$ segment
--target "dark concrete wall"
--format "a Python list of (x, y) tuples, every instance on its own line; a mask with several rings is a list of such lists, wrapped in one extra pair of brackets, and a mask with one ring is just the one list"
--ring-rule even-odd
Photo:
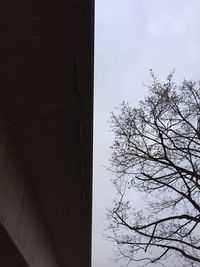
[[(8, 0), (1, 3), (0, 13), (1, 21), (0, 33), (2, 37), (0, 44), (0, 111), (9, 127), (9, 131), (17, 151), (17, 156), (10, 151), (10, 145), (3, 146), (0, 160), (7, 162), (0, 169), (6, 179), (2, 180), (2, 185), (0, 191), (0, 202), (4, 206), (0, 212), (0, 217), (9, 233), (21, 251), (26, 253), (26, 259), (37, 266), (36, 262), (38, 256), (48, 267), (55, 263), (49, 243), (45, 236), (37, 210), (40, 212), (60, 265), (64, 267), (89, 267), (91, 263), (91, 224), (92, 202), (92, 140), (93, 94), (93, 0)], [(38, 207), (36, 209), (32, 194), (34, 194)]]
[(0, 223), (0, 266), (3, 267), (28, 267), (28, 266), (22, 255), (21, 255), (16, 247), (5, 230)]
[[(56, 267), (58, 266), (46, 231), (39, 213), (36, 206), (31, 190), (27, 181), (26, 174), (22, 172), (22, 168), (19, 157), (15, 149), (12, 138), (9, 133), (9, 131), (2, 117), (0, 117), (0, 223), (6, 230), (11, 239), (30, 267)], [(0, 248), (5, 241), (0, 239)]]

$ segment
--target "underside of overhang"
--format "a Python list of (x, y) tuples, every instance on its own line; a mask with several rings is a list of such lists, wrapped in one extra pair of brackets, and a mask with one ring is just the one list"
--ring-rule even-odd
[(4, 267), (14, 267), (12, 266), (19, 267), (28, 267), (27, 263), (19, 252), (15, 245), (10, 238), (8, 234), (1, 224), (0, 225), (0, 254), (1, 252), (0, 261), (0, 266)]
[(37, 206), (61, 267), (89, 267), (91, 260), (91, 218), (92, 196), (92, 122), (93, 100), (93, 0), (79, 1), (52, 0), (38, 1), (23, 0), (19, 1), (12, 0), (1, 2), (1, 17), (2, 25), (0, 30), (3, 37), (0, 43), (1, 56), (0, 67), (0, 111), (6, 123), (18, 154), (24, 174), (31, 188)]

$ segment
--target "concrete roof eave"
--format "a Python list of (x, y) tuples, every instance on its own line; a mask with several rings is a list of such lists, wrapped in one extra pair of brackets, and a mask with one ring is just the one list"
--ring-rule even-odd
[(1, 42), (0, 47), (2, 52), (1, 71), (0, 110), (8, 127), (19, 157), (24, 174), (30, 185), (37, 206), (56, 253), (60, 266), (87, 267), (91, 265), (91, 223), (92, 201), (92, 154), (93, 96), (93, 44), (94, 8), (92, 0), (80, 1), (50, 0), (40, 1), (28, 1), (23, 0), (19, 2), (10, 1), (2, 3), (5, 39)]

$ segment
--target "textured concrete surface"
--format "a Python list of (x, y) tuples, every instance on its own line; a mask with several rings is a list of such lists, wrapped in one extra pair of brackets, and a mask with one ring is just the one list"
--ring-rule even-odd
[[(93, 0), (69, 0), (33, 0), (9, 0), (1, 3), (0, 15), (1, 19), (0, 66), (0, 111), (7, 125), (16, 150), (17, 156), (13, 159), (10, 152), (2, 145), (3, 150), (0, 171), (6, 170), (1, 179), (0, 199), (4, 200), (0, 212), (0, 220), (23, 252), (34, 266), (39, 251), (43, 252), (49, 255), (50, 247), (45, 245), (46, 249), (38, 251), (39, 240), (35, 234), (36, 228), (38, 232), (43, 232), (43, 225), (48, 235), (48, 237), (61, 267), (89, 267), (91, 263), (91, 223), (92, 201), (92, 136), (93, 100)], [(45, 237), (40, 240), (42, 248), (46, 242)], [(41, 217), (42, 225), (38, 224), (39, 219), (33, 219)], [(50, 256), (49, 260), (54, 264), (54, 259)], [(21, 167), (14, 161), (18, 159)], [(44, 263), (49, 267), (51, 263)], [(21, 180), (23, 175), (25, 182)]]
[(21, 254), (18, 250), (15, 245), (10, 238), (8, 234), (5, 230), (1, 224), (0, 225), (0, 266), (5, 267), (28, 267), (28, 265)]
[[(11, 239), (29, 266), (34, 267), (44, 267), (48, 266), (53, 267), (57, 267), (56, 259), (49, 240), (48, 241), (48, 236), (41, 217), (36, 207), (32, 193), (30, 189), (30, 185), (24, 172), (23, 172), (19, 156), (15, 150), (14, 144), (4, 120), (0, 116), (0, 220), (1, 224), (6, 230)], [(1, 247), (3, 242), (8, 242), (2, 238), (0, 240)], [(1, 255), (0, 259), (3, 258)]]

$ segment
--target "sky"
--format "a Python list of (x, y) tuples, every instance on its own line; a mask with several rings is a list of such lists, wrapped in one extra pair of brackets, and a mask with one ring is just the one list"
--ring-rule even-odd
[[(95, 0), (95, 43), (94, 98), (94, 146), (93, 199), (93, 228), (92, 267), (121, 267), (123, 262), (114, 262), (110, 259), (114, 258), (114, 247), (105, 237), (106, 233), (105, 230), (108, 226), (108, 222), (106, 219), (107, 208), (111, 207), (115, 192), (114, 188), (111, 182), (112, 174), (105, 169), (109, 166), (109, 160), (111, 152), (110, 147), (113, 141), (113, 135), (109, 127), (110, 114), (124, 100), (129, 102), (132, 106), (137, 105), (138, 101), (143, 99), (147, 92), (147, 88), (143, 84), (151, 84), (150, 68), (152, 69), (158, 78), (163, 82), (168, 74), (175, 69), (174, 80), (177, 84), (184, 79), (200, 80), (200, 0)], [(139, 205), (139, 199), (136, 195), (134, 201), (137, 208)], [(133, 263), (129, 267), (137, 267), (137, 264)]]

